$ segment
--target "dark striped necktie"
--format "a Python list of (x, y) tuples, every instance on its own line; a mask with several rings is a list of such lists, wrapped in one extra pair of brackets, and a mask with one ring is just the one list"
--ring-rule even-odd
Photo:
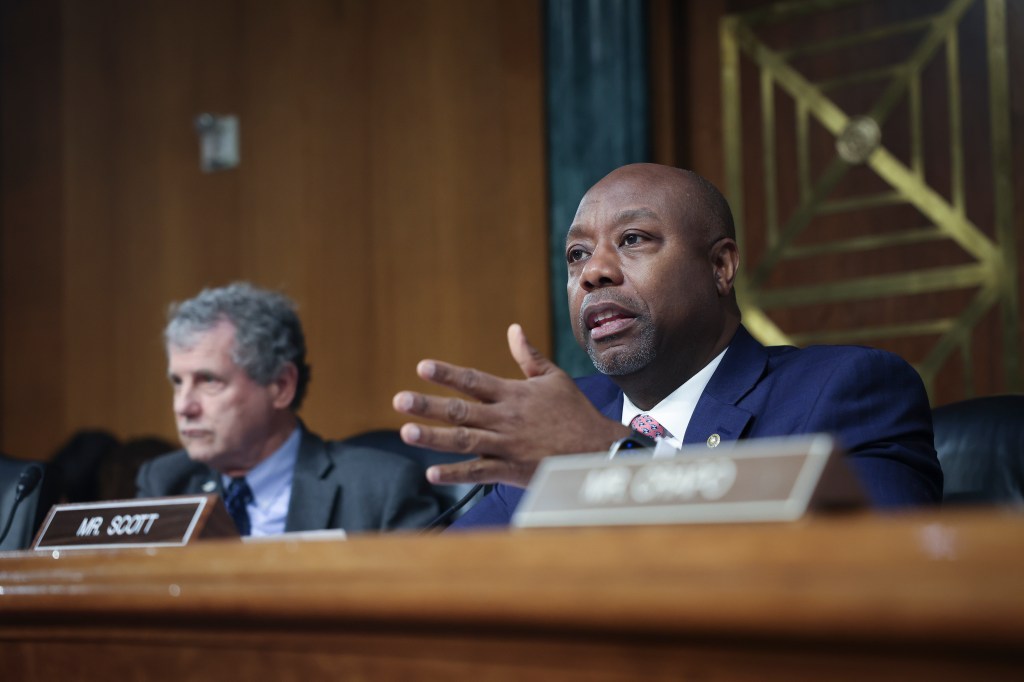
[(237, 477), (232, 480), (226, 492), (225, 501), (228, 511), (242, 536), (250, 536), (251, 528), (247, 506), (253, 499), (253, 494), (244, 477)]

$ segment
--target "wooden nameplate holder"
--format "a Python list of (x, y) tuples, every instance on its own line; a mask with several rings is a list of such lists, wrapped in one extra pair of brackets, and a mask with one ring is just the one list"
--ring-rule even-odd
[(183, 546), (200, 539), (227, 538), (238, 538), (239, 534), (219, 495), (189, 495), (84, 503), (59, 504), (51, 508), (32, 545), (33, 550), (53, 550)]

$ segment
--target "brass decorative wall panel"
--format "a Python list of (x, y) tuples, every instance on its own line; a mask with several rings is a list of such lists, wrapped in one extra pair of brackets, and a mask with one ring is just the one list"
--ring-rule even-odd
[[(875, 0), (808, 0), (778, 3), (723, 17), (720, 28), (726, 192), (734, 208), (744, 265), (738, 286), (746, 324), (762, 341), (774, 343), (861, 342), (900, 350), (909, 338), (926, 351), (910, 357), (931, 391), (938, 376), (955, 356), (961, 397), (971, 396), (978, 350), (972, 348), (974, 331), (985, 319), (994, 329), (1000, 353), (984, 360), (1001, 364), (1007, 390), (1021, 390), (1019, 343), (1019, 300), (1012, 183), (1011, 132), (1005, 0), (941, 0), (890, 4)], [(912, 249), (914, 267), (904, 265)]]

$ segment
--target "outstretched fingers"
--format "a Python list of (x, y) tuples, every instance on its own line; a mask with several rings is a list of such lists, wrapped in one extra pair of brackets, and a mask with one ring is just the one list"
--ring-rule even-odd
[(435, 360), (424, 360), (418, 363), (416, 370), (420, 378), (433, 383), (450, 388), (478, 400), (486, 402), (493, 402), (500, 396), (505, 380), (482, 371), (471, 368), (466, 368)]
[(456, 397), (445, 397), (428, 395), (411, 391), (401, 391), (393, 397), (393, 408), (398, 412), (456, 425), (476, 424), (479, 420), (479, 411), (483, 404)]
[(509, 467), (507, 463), (500, 460), (479, 457), (474, 459), (456, 463), (432, 466), (427, 469), (426, 476), (431, 483), (437, 485), (467, 483), (495, 483), (506, 479)]
[(483, 457), (451, 464), (430, 466), (427, 470), (426, 477), (433, 484), (446, 484), (469, 483), (476, 484), (505, 483), (526, 488), (537, 465)]
[(413, 423), (406, 423), (399, 429), (402, 440), (408, 444), (443, 451), (467, 454), (493, 453), (500, 454), (501, 445), (497, 436), (492, 431), (466, 426), (435, 426)]
[(529, 343), (520, 325), (512, 324), (508, 331), (509, 348), (527, 380), (503, 379), (488, 373), (435, 360), (423, 360), (417, 366), (417, 374), (422, 379), (458, 392), (458, 397), (437, 396), (411, 391), (401, 391), (393, 398), (393, 407), (397, 412), (441, 424), (405, 423), (400, 430), (402, 440), (408, 444), (436, 450), (478, 455), (474, 460), (431, 467), (427, 477), (434, 483), (487, 483), (500, 482), (526, 486), (542, 455), (554, 452), (574, 452), (575, 439), (570, 446), (558, 442), (574, 436), (557, 431), (552, 435), (551, 414), (565, 412), (567, 404), (591, 412), (601, 421), (607, 421), (597, 413), (567, 375)]

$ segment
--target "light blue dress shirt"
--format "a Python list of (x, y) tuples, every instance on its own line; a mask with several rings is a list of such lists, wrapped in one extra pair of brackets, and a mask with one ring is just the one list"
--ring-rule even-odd
[[(294, 473), (301, 437), (301, 429), (296, 427), (279, 449), (249, 472), (245, 478), (253, 494), (253, 499), (247, 506), (251, 528), (251, 537), (282, 534), (285, 529)], [(226, 489), (232, 478), (222, 475), (222, 482)]]

